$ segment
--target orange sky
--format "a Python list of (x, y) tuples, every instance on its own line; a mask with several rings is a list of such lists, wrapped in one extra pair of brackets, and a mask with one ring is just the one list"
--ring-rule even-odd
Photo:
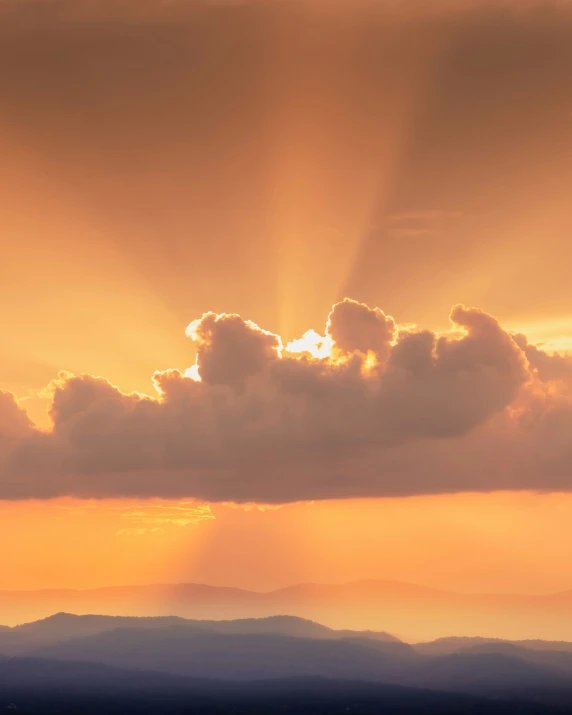
[[(415, 323), (434, 331), (446, 330), (452, 304), (474, 305), (551, 350), (572, 348), (571, 211), (569, 197), (572, 174), (572, 53), (568, 12), (533, 3), (528, 16), (513, 9), (500, 14), (483, 2), (462, 13), (446, 3), (430, 17), (376, 12), (357, 1), (353, 10), (325, 11), (319, 3), (215, 5), (200, 2), (193, 11), (146, 4), (141, 16), (118, 9), (110, 22), (81, 0), (73, 12), (64, 0), (53, 14), (24, 15), (9, 2), (0, 11), (0, 59), (11, 71), (1, 74), (0, 265), (0, 389), (13, 392), (39, 427), (49, 429), (47, 384), (62, 370), (105, 377), (122, 390), (153, 394), (153, 371), (189, 368), (197, 350), (185, 334), (186, 326), (207, 311), (237, 313), (289, 341), (311, 328), (322, 331), (332, 305), (346, 296), (383, 309), (400, 324)], [(83, 500), (0, 501), (0, 532), (11, 547), (0, 554), (1, 587), (90, 586), (184, 580), (266, 589), (301, 581), (339, 581), (380, 577), (468, 591), (546, 592), (572, 588), (567, 569), (572, 553), (571, 496), (565, 493), (508, 492), (302, 502), (264, 511), (201, 501)], [(187, 514), (176, 524), (172, 514)]]
[(566, 566), (572, 556), (572, 496), (565, 494), (496, 493), (401, 499), (332, 501), (286, 505), (277, 509), (243, 508), (217, 504), (207, 508), (192, 502), (120, 501), (93, 502), (64, 499), (45, 502), (1, 503), (0, 535), (12, 548), (2, 550), (0, 561), (3, 587), (13, 589), (61, 587), (89, 588), (98, 586), (190, 581), (265, 590), (305, 581), (330, 583), (377, 578), (417, 583), (467, 592), (497, 592), (548, 593), (571, 588)]

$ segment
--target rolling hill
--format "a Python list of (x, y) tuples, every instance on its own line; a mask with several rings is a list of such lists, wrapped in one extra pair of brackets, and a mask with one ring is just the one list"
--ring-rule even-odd
[(491, 700), (460, 694), (429, 691), (382, 684), (311, 678), (305, 678), (239, 683), (191, 680), (161, 673), (125, 670), (98, 664), (23, 658), (14, 658), (0, 664), (0, 709), (4, 710), (12, 703), (19, 713), (38, 715), (101, 715), (105, 713), (124, 715), (159, 712), (163, 715), (194, 713), (205, 715), (297, 715), (301, 713), (377, 715), (381, 712), (408, 715), (553, 715), (567, 711), (536, 703)]
[(206, 632), (237, 635), (241, 634), (280, 635), (326, 640), (334, 640), (344, 638), (363, 638), (390, 643), (401, 644), (400, 640), (386, 633), (370, 631), (337, 631), (312, 621), (292, 616), (275, 616), (259, 619), (246, 619), (215, 621), (200, 621), (171, 616), (145, 617), (92, 615), (79, 615), (64, 613), (58, 613), (45, 619), (5, 629), (0, 631), (0, 652), (9, 655), (23, 655), (45, 646), (53, 645), (73, 639), (83, 638), (118, 629), (130, 629), (145, 630), (177, 628), (188, 635), (194, 632), (198, 634)]
[(446, 644), (455, 652), (443, 653), (444, 643), (428, 644), (412, 646), (385, 634), (336, 631), (314, 622), (287, 616), (229, 621), (201, 621), (170, 617), (133, 617), (85, 616), (60, 613), (46, 619), (5, 630), (0, 633), (0, 663), (8, 673), (10, 662), (73, 663), (75, 668), (98, 664), (109, 668), (154, 672), (180, 678), (234, 682), (264, 681), (304, 678), (326, 678), (333, 681), (348, 680), (461, 693), (505, 700), (518, 699), (563, 707), (572, 705), (572, 653), (566, 650), (549, 650), (544, 642), (536, 649), (505, 641), (467, 638), (447, 639)]

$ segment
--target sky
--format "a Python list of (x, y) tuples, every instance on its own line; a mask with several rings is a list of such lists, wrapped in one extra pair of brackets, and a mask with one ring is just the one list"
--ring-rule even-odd
[(0, 299), (0, 533), (11, 546), (0, 553), (2, 587), (17, 589), (192, 581), (264, 590), (304, 581), (341, 582), (365, 578), (386, 578), (462, 591), (544, 593), (572, 588), (567, 569), (572, 553), (572, 459), (569, 446), (572, 412), (572, 285), (569, 279), (572, 166), (572, 11), (568, 1), (422, 1), (192, 0), (5, 0), (0, 3)]

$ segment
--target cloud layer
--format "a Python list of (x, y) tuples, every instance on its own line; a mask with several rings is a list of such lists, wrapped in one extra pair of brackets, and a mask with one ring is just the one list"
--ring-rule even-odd
[(456, 305), (450, 313), (453, 329), (447, 336), (411, 327), (401, 328), (381, 310), (347, 299), (333, 306), (321, 337), (314, 331), (285, 348), (281, 338), (236, 315), (207, 313), (190, 324), (186, 332), (197, 345), (196, 364), (185, 373), (175, 369), (157, 373), (152, 377), (159, 397), (125, 393), (99, 376), (62, 374), (52, 383), (51, 432), (38, 431), (10, 393), (0, 393), (0, 499), (71, 495), (100, 498), (122, 496), (194, 497), (208, 500), (276, 503), (295, 500), (511, 489), (572, 490), (572, 359), (551, 355), (529, 344), (525, 336), (508, 334), (493, 317), (477, 309)]

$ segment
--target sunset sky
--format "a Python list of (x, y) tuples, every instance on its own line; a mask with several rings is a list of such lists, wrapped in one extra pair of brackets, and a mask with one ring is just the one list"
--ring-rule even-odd
[(572, 355), (572, 203), (572, 6), (565, 0), (469, 0), (462, 2), (279, 0), (2, 0), (0, 9), (0, 107), (0, 539), (0, 589), (30, 589), (189, 581), (265, 590), (305, 581), (330, 582), (383, 578), (469, 592), (544, 593), (572, 589)]

